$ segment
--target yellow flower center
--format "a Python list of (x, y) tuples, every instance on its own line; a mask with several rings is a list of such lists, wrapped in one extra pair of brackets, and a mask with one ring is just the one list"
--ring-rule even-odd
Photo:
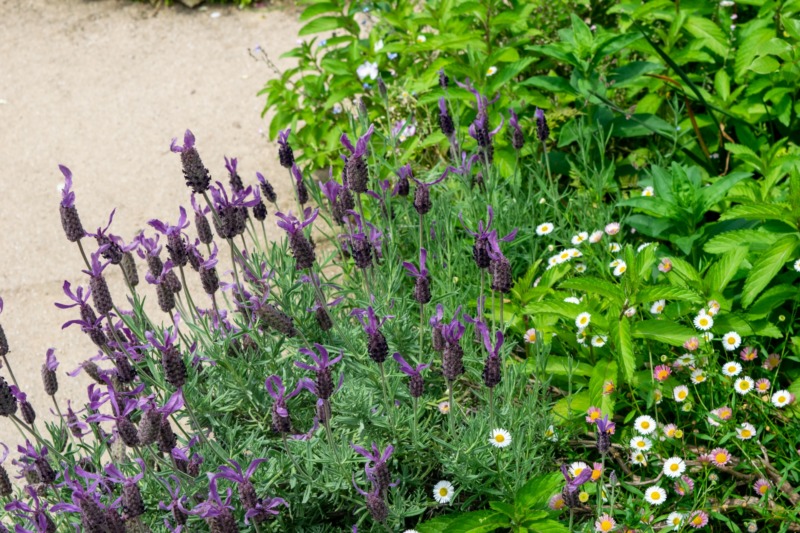
[(607, 532), (612, 530), (613, 526), (612, 522), (608, 520), (603, 520), (600, 524), (600, 531)]
[(742, 381), (739, 386), (741, 390), (749, 390), (750, 387), (748, 382), (746, 381)]
[(678, 393), (678, 398), (681, 399), (685, 399), (687, 395), (687, 392), (683, 390), (680, 390)]
[(696, 526), (702, 525), (702, 517), (701, 515), (697, 515), (691, 520), (692, 525), (698, 525)]
[(735, 365), (730, 365), (728, 368), (728, 372), (731, 373), (732, 373), (736, 372), (737, 368)]
[(648, 429), (650, 428), (650, 424), (648, 421), (644, 421), (641, 423), (641, 427), (644, 429)]
[(653, 501), (657, 501), (661, 499), (661, 495), (659, 491), (652, 491), (650, 495), (650, 496)]
[(727, 454), (723, 452), (722, 452), (715, 454), (715, 458), (716, 462), (721, 463), (725, 463), (727, 460)]
[(495, 436), (495, 438), (496, 442), (501, 443), (505, 441), (505, 437), (501, 434), (499, 434)]
[(682, 438), (683, 434), (683, 431), (681, 430), (675, 430), (674, 435), (675, 437), (679, 439)]
[(659, 370), (657, 375), (657, 379), (662, 380), (666, 379), (669, 375), (669, 374), (667, 371), (663, 370)]
[(777, 399), (778, 399), (778, 403), (783, 403), (786, 399), (787, 398), (783, 395), (779, 395)]
[(580, 475), (584, 469), (583, 467), (579, 467), (574, 469), (574, 476), (576, 477)]
[(750, 430), (746, 429), (742, 429), (740, 435), (745, 438), (749, 438), (752, 435)]
[(641, 440), (640, 440), (635, 444), (640, 448), (644, 448), (645, 446), (645, 442)]
[(701, 318), (699, 321), (700, 325), (705, 326), (708, 324), (708, 320), (704, 318)]
[(695, 379), (697, 382), (701, 382), (705, 380), (705, 376), (702, 374), (700, 374), (696, 376)]
[(758, 492), (763, 495), (767, 493), (768, 488), (767, 485), (762, 485), (758, 487)]
[(592, 472), (591, 480), (595, 481), (601, 477), (602, 471), (599, 469), (594, 469)]
[(446, 487), (442, 487), (441, 489), (440, 487), (439, 493), (441, 497), (444, 497), (448, 495), (448, 490)]
[(669, 468), (670, 468), (671, 471), (675, 472), (679, 470), (679, 466), (678, 463), (672, 463)]
[(586, 503), (589, 499), (589, 494), (586, 492), (584, 491), (579, 494), (579, 499), (582, 503)]

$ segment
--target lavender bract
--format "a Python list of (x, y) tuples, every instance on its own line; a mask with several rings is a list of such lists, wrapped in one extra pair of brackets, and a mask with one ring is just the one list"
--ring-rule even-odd
[(211, 182), (211, 177), (207, 168), (205, 168), (198, 152), (195, 147), (195, 138), (192, 132), (187, 129), (184, 135), (184, 142), (183, 146), (177, 145), (177, 138), (173, 138), (170, 146), (170, 150), (175, 153), (180, 153), (184, 178), (187, 184), (195, 194), (202, 194), (208, 190)]
[(349, 150), (350, 154), (345, 163), (345, 170), (347, 178), (347, 183), (350, 189), (357, 193), (362, 193), (366, 192), (369, 175), (367, 165), (363, 158), (367, 152), (368, 143), (374, 131), (374, 125), (370, 125), (366, 133), (358, 138), (355, 147), (352, 143), (346, 133), (343, 133), (340, 139), (341, 144)]
[(424, 381), (421, 372), (431, 366), (428, 364), (419, 364), (415, 367), (411, 366), (402, 356), (399, 352), (394, 352), (393, 357), (400, 366), (400, 370), (405, 374), (409, 376), (409, 391), (412, 398), (420, 398), (424, 392)]
[(406, 269), (408, 274), (415, 278), (415, 283), (414, 298), (418, 303), (423, 304), (430, 302), (431, 298), (430, 280), (429, 273), (426, 267), (427, 251), (425, 248), (420, 248), (420, 265), (419, 269), (410, 262), (403, 262), (402, 266)]
[(61, 189), (62, 197), (60, 205), (60, 215), (62, 227), (69, 242), (78, 242), (85, 234), (75, 203), (75, 194), (72, 188), (73, 184), (72, 173), (69, 168), (63, 165), (58, 166), (65, 179), (64, 185)]

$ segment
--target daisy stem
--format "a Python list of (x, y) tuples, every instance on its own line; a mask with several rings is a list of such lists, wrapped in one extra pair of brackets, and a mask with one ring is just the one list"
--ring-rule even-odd
[(489, 411), (490, 425), (493, 430), (494, 426), (494, 387), (489, 388)]

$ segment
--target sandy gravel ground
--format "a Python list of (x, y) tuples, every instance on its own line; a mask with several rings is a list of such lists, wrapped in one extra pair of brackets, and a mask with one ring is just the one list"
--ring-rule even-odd
[[(117, 0), (0, 0), (0, 249), (0, 295), (6, 304), (0, 320), (11, 345), (11, 367), (41, 418), (51, 419), (52, 403), (41, 390), (40, 370), (47, 349), (55, 346), (61, 365), (58, 371), (61, 403), (72, 397), (83, 406), (87, 378), (72, 379), (63, 374), (97, 352), (78, 327), (61, 330), (62, 323), (74, 317), (74, 312), (55, 309), (53, 301), (65, 301), (60, 288), (64, 280), (86, 284), (78, 249), (64, 238), (59, 219), (59, 162), (69, 166), (74, 173), (78, 210), (88, 232), (105, 225), (111, 209), (118, 208), (111, 230), (128, 240), (152, 218), (177, 221), (179, 202), (188, 206), (188, 193), (181, 176), (179, 157), (169, 151), (170, 139), (192, 128), (205, 163), (215, 178), (225, 180), (223, 155), (240, 157), (240, 175), (254, 183), (256, 169), (273, 178), (280, 198), (289, 201), (291, 194), (285, 172), (277, 163), (277, 147), (260, 131), (268, 126), (259, 116), (264, 100), (255, 94), (273, 74), (266, 66), (253, 60), (246, 50), (260, 44), (274, 59), (295, 45), (300, 25), (292, 11), (260, 9), (247, 11), (212, 6), (201, 12), (178, 7), (162, 10), (154, 17), (152, 6)], [(0, 418), (0, 441), (14, 446), (20, 438), (6, 418)], [(112, 290), (121, 295), (121, 277), (115, 268), (111, 275)], [(0, 374), (9, 379), (5, 367)]]

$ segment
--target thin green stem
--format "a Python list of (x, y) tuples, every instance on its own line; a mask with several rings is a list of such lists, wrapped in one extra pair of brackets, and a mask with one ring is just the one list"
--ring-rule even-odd
[(88, 259), (82, 244), (81, 240), (76, 241), (76, 242), (79, 248), (80, 252), (87, 267), (87, 269), (91, 270), (91, 265)]
[(189, 287), (186, 280), (184, 268), (183, 266), (179, 266), (179, 270), (184, 291), (186, 295), (191, 317), (193, 320), (197, 321), (198, 319), (196, 315), (196, 307), (191, 296), (190, 292)]
[(384, 400), (387, 412), (387, 420), (389, 421), (389, 425), (393, 427), (392, 418), (392, 412), (390, 400), (387, 387), (386, 380), (385, 371), (383, 362), (379, 363)]
[(19, 388), (19, 385), (10, 365), (6, 355), (2, 355), (6, 367), (14, 384)]
[(448, 413), (449, 431), (452, 438), (454, 435), (454, 414), (455, 408), (454, 395), (453, 391), (454, 381), (447, 380), (449, 405)]

